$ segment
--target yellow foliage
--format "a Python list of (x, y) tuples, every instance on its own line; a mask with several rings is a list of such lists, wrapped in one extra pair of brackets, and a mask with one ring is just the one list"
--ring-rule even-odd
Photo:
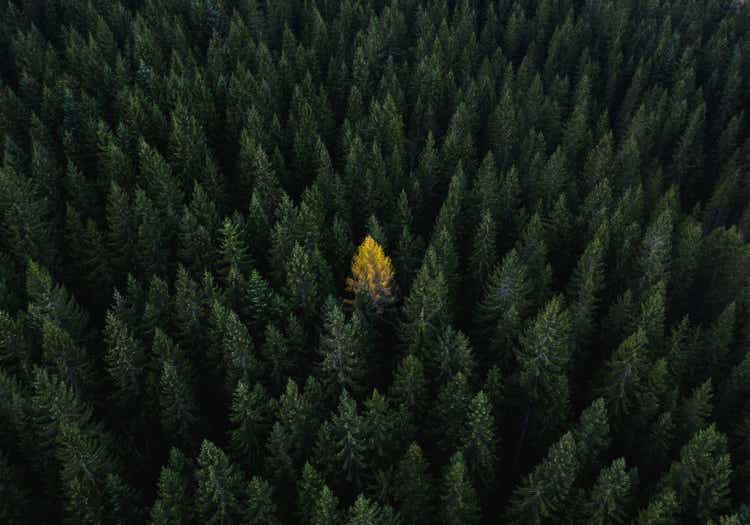
[(353, 277), (347, 279), (347, 288), (356, 293), (367, 293), (378, 308), (394, 301), (394, 272), (391, 259), (386, 256), (382, 248), (369, 234), (359, 247), (352, 261), (352, 271)]

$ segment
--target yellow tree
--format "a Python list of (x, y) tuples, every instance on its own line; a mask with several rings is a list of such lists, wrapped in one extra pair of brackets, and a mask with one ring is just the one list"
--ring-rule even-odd
[(393, 302), (395, 298), (395, 287), (393, 266), (390, 258), (386, 256), (382, 248), (369, 234), (359, 247), (352, 261), (352, 271), (353, 277), (347, 278), (347, 289), (355, 293), (367, 293), (378, 310)]

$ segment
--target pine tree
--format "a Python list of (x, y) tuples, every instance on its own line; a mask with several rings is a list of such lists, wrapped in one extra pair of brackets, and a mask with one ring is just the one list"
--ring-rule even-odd
[(642, 241), (640, 253), (641, 287), (646, 288), (664, 279), (668, 279), (671, 259), (673, 229), (674, 229), (672, 213), (670, 209), (665, 209), (654, 220), (646, 232)]
[(465, 375), (459, 372), (442, 386), (435, 401), (434, 408), (434, 415), (437, 424), (432, 428), (438, 437), (439, 444), (443, 451), (455, 450), (459, 445), (462, 435), (466, 430), (469, 408), (472, 397), (468, 379)]
[(316, 469), (307, 461), (302, 469), (301, 477), (298, 479), (297, 486), (298, 500), (297, 511), (301, 523), (310, 524), (314, 523), (313, 517), (323, 489), (325, 485), (325, 481)]
[(243, 515), (243, 505), (244, 481), (241, 473), (237, 467), (233, 465), (222, 450), (208, 440), (203, 440), (197, 461), (195, 502), (196, 506), (196, 513), (202, 522), (209, 524), (240, 523)]
[(294, 356), (290, 344), (281, 332), (273, 325), (267, 325), (263, 344), (260, 351), (264, 361), (265, 376), (269, 379), (273, 392), (279, 392), (286, 383), (288, 376), (288, 371), (294, 368)]
[(162, 467), (158, 483), (158, 493), (157, 498), (151, 510), (151, 518), (154, 525), (181, 525), (191, 522), (193, 518), (194, 506), (192, 476), (194, 467), (191, 460), (186, 457), (180, 450), (172, 448), (170, 452), (169, 463)]
[(324, 379), (328, 384), (335, 385), (337, 389), (349, 389), (355, 391), (359, 388), (361, 379), (365, 371), (364, 346), (362, 321), (356, 309), (351, 318), (347, 321), (340, 305), (330, 299), (326, 306), (324, 326), (319, 353), (322, 358), (320, 368)]
[(604, 259), (608, 234), (606, 227), (601, 227), (594, 238), (588, 245), (579, 259), (571, 278), (569, 295), (571, 304), (570, 308), (573, 325), (573, 329), (578, 348), (585, 348), (594, 332), (596, 315), (604, 285)]
[(363, 431), (367, 436), (366, 462), (372, 471), (377, 471), (383, 465), (390, 463), (390, 459), (393, 455), (395, 430), (394, 419), (391, 413), (390, 401), (375, 388), (370, 397), (365, 400), (362, 421)]
[(602, 469), (590, 493), (588, 502), (586, 507), (588, 516), (587, 523), (598, 524), (618, 524), (625, 523), (628, 515), (628, 509), (633, 489), (632, 480), (625, 468), (625, 462), (624, 458), (618, 458), (608, 467)]
[(690, 397), (683, 400), (679, 415), (679, 425), (682, 437), (681, 441), (685, 442), (698, 431), (703, 429), (710, 423), (713, 410), (713, 391), (711, 379), (708, 379), (701, 385), (692, 391)]
[(249, 525), (276, 525), (280, 523), (276, 517), (277, 511), (276, 506), (272, 499), (272, 487), (268, 482), (257, 476), (254, 476), (249, 483), (247, 502), (246, 507), (243, 513), (243, 523)]
[(429, 248), (409, 294), (406, 299), (403, 307), (404, 319), (399, 331), (400, 339), (410, 352), (414, 354), (422, 359), (450, 319), (450, 314), (448, 310), (449, 292), (447, 282), (436, 261), (437, 256), (433, 248)]
[(96, 434), (74, 424), (62, 423), (58, 437), (58, 456), (60, 463), (63, 492), (65, 500), (65, 521), (72, 523), (92, 524), (101, 522), (106, 517), (106, 498), (99, 486), (99, 480), (105, 479), (115, 463), (109, 451)]
[(532, 304), (541, 305), (547, 296), (552, 274), (552, 270), (547, 259), (547, 248), (544, 236), (544, 228), (541, 218), (538, 213), (532, 216), (527, 223), (517, 244), (516, 249), (521, 262), (526, 266), (529, 275), (537, 276), (531, 286), (533, 290), (531, 294)]
[(484, 289), (486, 283), (497, 261), (496, 237), (497, 238), (496, 224), (491, 213), (488, 209), (483, 209), (480, 220), (476, 227), (472, 243), (473, 248), (469, 262), (475, 287), (477, 294)]
[(380, 504), (372, 501), (360, 494), (349, 510), (345, 525), (395, 525), (396, 521), (396, 516), (393, 510), (389, 506)]
[(610, 446), (610, 428), (606, 404), (603, 398), (598, 398), (581, 413), (578, 425), (574, 428), (573, 433), (576, 442), (578, 459), (583, 473), (593, 474), (600, 468), (603, 460)]
[(624, 422), (623, 418), (629, 415), (633, 409), (638, 407), (645, 388), (644, 384), (648, 363), (646, 359), (647, 343), (645, 332), (641, 329), (635, 332), (621, 343), (608, 362), (605, 380), (604, 393), (607, 400), (610, 412), (618, 423)]
[(134, 407), (144, 393), (145, 387), (145, 376), (147, 361), (141, 343), (135, 339), (130, 328), (112, 312), (108, 312), (106, 317), (105, 330), (105, 338), (107, 345), (107, 350), (105, 357), (108, 371), (117, 389), (116, 401), (126, 406)]
[(677, 522), (680, 508), (674, 490), (668, 489), (656, 495), (647, 507), (640, 512), (638, 516), (638, 525), (669, 525)]
[(430, 356), (430, 364), (433, 371), (430, 375), (436, 378), (437, 382), (441, 383), (457, 374), (455, 373), (461, 372), (468, 377), (472, 376), (475, 366), (475, 361), (470, 341), (466, 335), (450, 326), (446, 326), (437, 343), (437, 346)]
[(325, 293), (328, 288), (329, 277), (325, 273), (325, 269), (321, 267), (322, 257), (317, 249), (311, 251), (304, 248), (297, 242), (294, 246), (287, 264), (286, 290), (287, 295), (294, 305), (308, 317), (313, 317), (319, 305), (321, 295)]
[(197, 410), (194, 398), (191, 373), (184, 365), (180, 366), (172, 360), (168, 359), (163, 361), (160, 380), (160, 387), (159, 402), (161, 409), (162, 426), (166, 436), (170, 436), (170, 441), (174, 439), (181, 443), (190, 444), (192, 427), (198, 420)]
[(407, 442), (411, 439), (417, 430), (418, 424), (423, 419), (423, 412), (427, 405), (428, 398), (427, 381), (422, 363), (415, 355), (408, 354), (401, 361), (396, 370), (389, 394), (394, 401), (398, 414), (399, 422), (398, 427)]
[(477, 335), (491, 342), (492, 350), (506, 352), (513, 348), (515, 337), (520, 333), (522, 319), (527, 315), (530, 304), (531, 288), (526, 267), (521, 261), (516, 251), (512, 249), (503, 259), (502, 263), (497, 265), (490, 276), (481, 299), (477, 306), (475, 327)]
[(540, 524), (560, 512), (576, 478), (579, 468), (579, 464), (576, 453), (576, 445), (572, 435), (569, 431), (556, 443), (549, 450), (543, 461), (532, 470), (515, 490), (506, 516), (509, 523), (525, 523)]
[(433, 507), (432, 480), (430, 479), (429, 464), (421, 449), (416, 443), (412, 443), (399, 463), (396, 476), (395, 498), (399, 505), (399, 513), (406, 525), (417, 525), (430, 523), (434, 512)]
[(331, 442), (335, 472), (339, 475), (343, 475), (348, 483), (352, 484), (356, 487), (361, 486), (365, 469), (364, 458), (366, 446), (362, 417), (358, 414), (356, 401), (351, 398), (345, 389), (341, 394), (337, 411), (333, 416), (330, 422)]
[(727, 373), (729, 367), (728, 362), (734, 337), (736, 318), (736, 306), (734, 302), (728, 305), (714, 322), (710, 326), (706, 332), (705, 338), (706, 348), (704, 354), (706, 357), (704, 363), (707, 369), (716, 380), (722, 377)]
[[(265, 464), (268, 477), (278, 480), (292, 479), (296, 470), (296, 464), (304, 458), (309, 450), (316, 429), (313, 423), (316, 408), (309, 396), (307, 391), (302, 393), (295, 382), (290, 378), (287, 383), (285, 390), (277, 401), (272, 404), (277, 420), (272, 426), (271, 431), (266, 443), (267, 454)], [(307, 386), (313, 384), (309, 381)]]
[(496, 452), (498, 445), (495, 433), (495, 422), (490, 404), (485, 393), (481, 390), (472, 400), (469, 406), (468, 421), (461, 440), (461, 447), (468, 469), (475, 481), (484, 486), (488, 486), (493, 483), (495, 474)]
[(441, 497), (441, 510), (443, 522), (450, 525), (478, 525), (481, 517), (481, 512), (477, 495), (469, 479), (467, 471), (462, 454), (458, 452), (451, 457), (450, 463), (446, 468), (443, 478), (443, 483)]
[(571, 351), (571, 325), (569, 313), (563, 306), (560, 296), (552, 298), (530, 323), (523, 335), (516, 351), (516, 359), (519, 365), (517, 382), (524, 391), (527, 402), (527, 419), (532, 412), (543, 430), (557, 428), (566, 418), (569, 407), (570, 388), (567, 376)]
[(687, 521), (702, 522), (712, 518), (716, 518), (724, 511), (728, 510), (730, 499), (730, 488), (729, 484), (732, 472), (730, 457), (727, 451), (727, 441), (725, 436), (716, 430), (715, 424), (697, 432), (681, 450), (679, 459), (673, 462), (667, 473), (663, 476), (659, 485), (662, 491), (674, 490), (680, 510), (679, 515)]
[(337, 525), (342, 522), (342, 518), (338, 509), (338, 499), (325, 484), (320, 492), (320, 496), (316, 499), (313, 511), (311, 515), (310, 525)]
[[(70, 335), (57, 324), (46, 317), (42, 322), (42, 360), (55, 368), (68, 384), (73, 389), (80, 395), (84, 395), (86, 388), (90, 388), (95, 382), (95, 377), (92, 365), (85, 351), (75, 344)], [(15, 336), (11, 331), (8, 335), (8, 343), (12, 344)], [(9, 322), (9, 328), (13, 329)]]
[(220, 266), (222, 275), (226, 278), (232, 270), (236, 271), (240, 276), (246, 275), (250, 266), (250, 261), (249, 250), (243, 238), (243, 233), (242, 228), (238, 221), (233, 218), (226, 218), (223, 224), (219, 231), (220, 240), (219, 251), (221, 259)]

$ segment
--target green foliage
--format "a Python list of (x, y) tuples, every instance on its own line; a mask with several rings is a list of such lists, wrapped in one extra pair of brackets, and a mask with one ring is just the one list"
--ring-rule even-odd
[(399, 463), (396, 476), (396, 500), (399, 504), (400, 514), (405, 524), (416, 525), (430, 523), (434, 510), (433, 484), (429, 471), (429, 464), (422, 450), (416, 443), (412, 443)]
[(633, 488), (631, 478), (625, 468), (625, 462), (622, 457), (612, 462), (610, 466), (602, 469), (590, 493), (589, 500), (587, 505), (588, 523), (597, 524), (617, 524), (624, 523), (628, 514), (628, 509)]
[(716, 430), (716, 426), (712, 425), (705, 429), (698, 431), (681, 450), (679, 459), (674, 461), (660, 482), (661, 491), (673, 490), (679, 506), (679, 515), (688, 521), (702, 522), (710, 518), (715, 518), (728, 509), (730, 490), (729, 484), (732, 471), (726, 437)]
[(498, 444), (495, 434), (495, 423), (490, 404), (484, 392), (480, 391), (472, 400), (469, 406), (468, 422), (461, 440), (463, 454), (469, 471), (477, 481), (486, 486), (491, 484), (494, 480), (495, 472), (496, 452)]
[(516, 352), (516, 358), (519, 364), (518, 375), (518, 383), (524, 391), (529, 404), (537, 409), (544, 428), (555, 428), (563, 422), (569, 408), (570, 387), (567, 375), (571, 350), (571, 325), (569, 313), (563, 306), (560, 297), (552, 298), (530, 324), (523, 336)]
[(246, 510), (244, 511), (243, 522), (249, 525), (275, 525), (280, 523), (276, 517), (276, 507), (272, 500), (272, 487), (268, 482), (256, 476), (251, 479), (249, 484)]
[(560, 512), (575, 480), (579, 469), (579, 463), (576, 453), (576, 444), (572, 435), (569, 431), (556, 443), (549, 450), (543, 461), (533, 469), (531, 473), (525, 477), (521, 485), (514, 491), (507, 514), (507, 518), (510, 523), (541, 523)]
[(469, 525), (476, 525), (480, 522), (481, 514), (478, 498), (469, 478), (462, 454), (458, 452), (452, 456), (449, 464), (446, 468), (443, 477), (441, 497), (441, 515), (444, 523), (452, 525), (464, 524)]
[(197, 460), (197, 466), (195, 476), (197, 486), (195, 495), (196, 513), (202, 522), (209, 524), (215, 524), (239, 522), (243, 516), (244, 484), (243, 476), (237, 467), (233, 465), (222, 450), (208, 440), (203, 440)]
[(340, 305), (333, 301), (329, 301), (325, 317), (324, 332), (321, 336), (321, 345), (319, 352), (322, 358), (320, 365), (321, 373), (327, 384), (334, 385), (338, 389), (356, 390), (365, 371), (365, 362), (362, 319), (356, 309), (351, 318), (347, 320)]
[(259, 459), (259, 455), (262, 448), (263, 438), (268, 422), (267, 404), (266, 395), (262, 387), (256, 383), (252, 390), (247, 385), (244, 381), (239, 381), (233, 395), (231, 408), (230, 419), (234, 427), (231, 434), (231, 444), (234, 454), (252, 465)]
[(193, 520), (194, 504), (194, 490), (192, 480), (194, 465), (182, 452), (174, 448), (170, 450), (169, 462), (161, 470), (158, 485), (158, 495), (151, 511), (151, 518), (154, 525), (182, 524)]
[(288, 523), (292, 525), (479, 523), (743, 523), (749, 521), (750, 453), (750, 197), (748, 190), (750, 26), (744, 2), (502, 1), (161, 1), (50, 2), (29, 0), (0, 2), (0, 523)]
[(519, 333), (522, 321), (527, 314), (530, 306), (531, 286), (529, 280), (527, 267), (522, 263), (516, 251), (512, 249), (503, 259), (501, 264), (497, 265), (490, 276), (481, 300), (478, 304), (475, 317), (477, 334), (494, 344), (498, 349), (506, 352), (512, 347), (516, 337)]

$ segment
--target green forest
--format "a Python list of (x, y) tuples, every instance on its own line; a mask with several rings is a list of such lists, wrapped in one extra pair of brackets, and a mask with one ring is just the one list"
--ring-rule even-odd
[(462, 525), (517, 524), (750, 525), (750, 6), (733, 0), (0, 0), (0, 523), (11, 525)]

